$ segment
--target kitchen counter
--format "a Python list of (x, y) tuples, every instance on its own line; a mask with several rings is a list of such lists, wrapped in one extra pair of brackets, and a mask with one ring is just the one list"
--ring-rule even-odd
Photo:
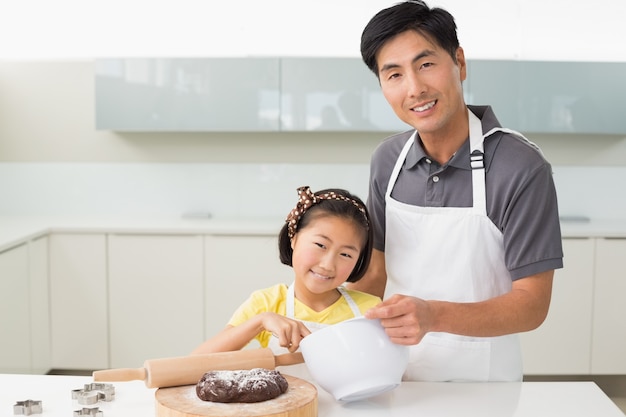
[(267, 219), (224, 218), (216, 219), (205, 217), (185, 217), (157, 216), (130, 217), (116, 216), (109, 217), (105, 216), (0, 216), (0, 252), (30, 240), (44, 236), (51, 233), (102, 233), (151, 234), (201, 234), (224, 235), (266, 235), (277, 236), (284, 220), (275, 218)]
[[(0, 252), (25, 242), (54, 232), (65, 233), (126, 233), (149, 234), (180, 234), (277, 235), (284, 220), (275, 218), (235, 218), (181, 217), (161, 216), (126, 217), (118, 216), (105, 217), (81, 216), (0, 216)], [(595, 237), (626, 238), (626, 220), (604, 219), (592, 219), (588, 221), (574, 220), (561, 222), (563, 238), (580, 238)]]
[[(318, 416), (323, 417), (385, 417), (411, 417), (415, 416), (442, 417), (535, 417), (550, 416), (587, 417), (591, 416), (614, 417), (625, 417), (618, 407), (592, 382), (535, 382), (513, 383), (442, 383), (404, 382), (394, 390), (366, 400), (344, 404), (337, 403), (329, 394), (318, 388)], [(19, 401), (33, 400), (42, 401), (43, 417), (67, 417), (77, 410), (96, 407), (103, 412), (103, 417), (130, 417), (155, 415), (154, 389), (147, 389), (142, 381), (112, 383), (115, 389), (115, 400), (108, 402), (101, 401), (93, 405), (82, 405), (71, 398), (72, 390), (83, 388), (85, 384), (93, 382), (91, 377), (81, 376), (56, 376), (0, 374), (0, 385), (2, 392), (0, 403), (0, 415), (11, 415), (14, 405)]]

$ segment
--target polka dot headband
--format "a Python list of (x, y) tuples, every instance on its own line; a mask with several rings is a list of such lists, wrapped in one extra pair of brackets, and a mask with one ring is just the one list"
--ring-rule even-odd
[(291, 211), (287, 217), (286, 220), (288, 228), (288, 234), (289, 238), (294, 238), (299, 222), (309, 208), (323, 200), (335, 200), (348, 202), (354, 205), (363, 215), (367, 221), (366, 211), (364, 207), (356, 201), (331, 191), (316, 195), (310, 190), (309, 186), (302, 186), (297, 189), (299, 197), (296, 206)]

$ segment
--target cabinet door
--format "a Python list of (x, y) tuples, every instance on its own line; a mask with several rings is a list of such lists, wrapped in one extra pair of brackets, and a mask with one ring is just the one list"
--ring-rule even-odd
[(490, 105), (494, 111), (502, 126), (521, 131), (521, 120), (527, 110), (522, 108), (520, 87), (519, 85), (521, 66), (518, 61), (496, 60), (468, 60), (468, 75), (464, 85), (464, 92), (467, 103), (479, 105)]
[(0, 346), (0, 373), (28, 373), (31, 367), (30, 350), (31, 345), (30, 332), (29, 292), (28, 275), (28, 253), (26, 244), (0, 253), (0, 332), (2, 339)]
[(592, 374), (626, 374), (626, 305), (624, 301), (626, 297), (626, 276), (624, 264), (626, 257), (626, 239), (597, 239), (594, 299), (593, 330), (592, 359)]
[(109, 258), (110, 350), (111, 368), (138, 367), (147, 359), (185, 355), (203, 341), (203, 257), (201, 236), (121, 235), (110, 235), (108, 248)]
[(563, 239), (564, 255), (564, 268), (555, 272), (550, 310), (545, 321), (538, 329), (521, 335), (525, 375), (533, 375), (560, 374), (564, 375), (579, 374), (590, 374), (590, 357), (593, 283), (594, 239)]
[(83, 369), (87, 370), (108, 368), (108, 362), (106, 262), (106, 236), (101, 234), (54, 234), (49, 237), (50, 300), (52, 367), (58, 369)]
[(281, 85), (280, 90), (281, 130), (286, 131), (401, 131), (411, 129), (396, 116), (384, 97), (377, 78), (359, 58), (329, 58), (295, 57), (293, 58), (281, 58)]
[(30, 329), (31, 333), (32, 349), (32, 372), (38, 374), (43, 374), (50, 370), (52, 364), (51, 345), (50, 322), (49, 284), (48, 271), (49, 267), (48, 256), (48, 237), (43, 237), (28, 243), (29, 261), (30, 303), (31, 325)]
[(137, 131), (277, 131), (279, 116), (279, 67), (278, 58), (251, 58), (146, 58), (100, 59), (95, 62), (96, 127), (100, 129)]
[(492, 105), (499, 119), (504, 126), (526, 133), (534, 132), (543, 133), (590, 133), (623, 134), (626, 130), (626, 120), (623, 116), (623, 98), (626, 93), (626, 83), (616, 83), (615, 80), (621, 79), (626, 69), (626, 64), (618, 62), (549, 62), (481, 60), (471, 60), (469, 64), (466, 85), (466, 94), (470, 104), (487, 104)]
[(282, 264), (279, 259), (276, 236), (205, 236), (206, 265), (205, 304), (206, 330), (205, 337), (209, 338), (224, 327), (238, 306), (245, 301), (254, 290), (268, 287), (280, 283), (290, 284), (293, 280), (293, 273), (291, 268)]

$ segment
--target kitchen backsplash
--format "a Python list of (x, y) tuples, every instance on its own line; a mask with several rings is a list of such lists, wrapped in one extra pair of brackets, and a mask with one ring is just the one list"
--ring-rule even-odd
[(51, 163), (9, 163), (0, 165), (0, 215), (23, 215), (40, 214), (63, 215), (69, 214), (118, 215), (166, 215), (181, 216), (187, 213), (209, 212), (214, 217), (238, 217), (253, 218), (274, 217), (281, 218), (287, 214), (297, 200), (296, 187), (309, 184), (313, 189), (330, 188), (345, 188), (362, 197), (366, 197), (369, 168), (365, 165), (239, 164), (184, 163), (178, 164), (158, 163), (154, 164), (138, 163), (129, 164)]
[[(369, 166), (365, 164), (294, 164), (134, 163), (0, 163), (0, 215), (98, 215), (181, 216), (187, 213), (197, 214), (210, 213), (213, 217), (270, 218), (283, 218), (296, 202), (296, 187), (309, 184), (313, 189), (333, 187), (345, 188), (366, 199)], [(623, 185), (626, 181), (626, 167), (596, 167), (554, 166), (561, 216), (583, 216), (599, 219), (624, 219), (626, 215), (626, 192)]]

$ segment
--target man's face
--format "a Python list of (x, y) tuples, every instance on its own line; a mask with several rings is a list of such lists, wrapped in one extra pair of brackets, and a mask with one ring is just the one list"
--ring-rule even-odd
[[(377, 53), (377, 62), (380, 82), (383, 94), (399, 118), (416, 129), (422, 138), (451, 134), (462, 117), (466, 120), (466, 109), (463, 97), (462, 82), (466, 77), (466, 66), (463, 50), (459, 47), (456, 54), (457, 64), (446, 51), (415, 31), (409, 30), (389, 40)], [(461, 124), (462, 129), (466, 125)]]

